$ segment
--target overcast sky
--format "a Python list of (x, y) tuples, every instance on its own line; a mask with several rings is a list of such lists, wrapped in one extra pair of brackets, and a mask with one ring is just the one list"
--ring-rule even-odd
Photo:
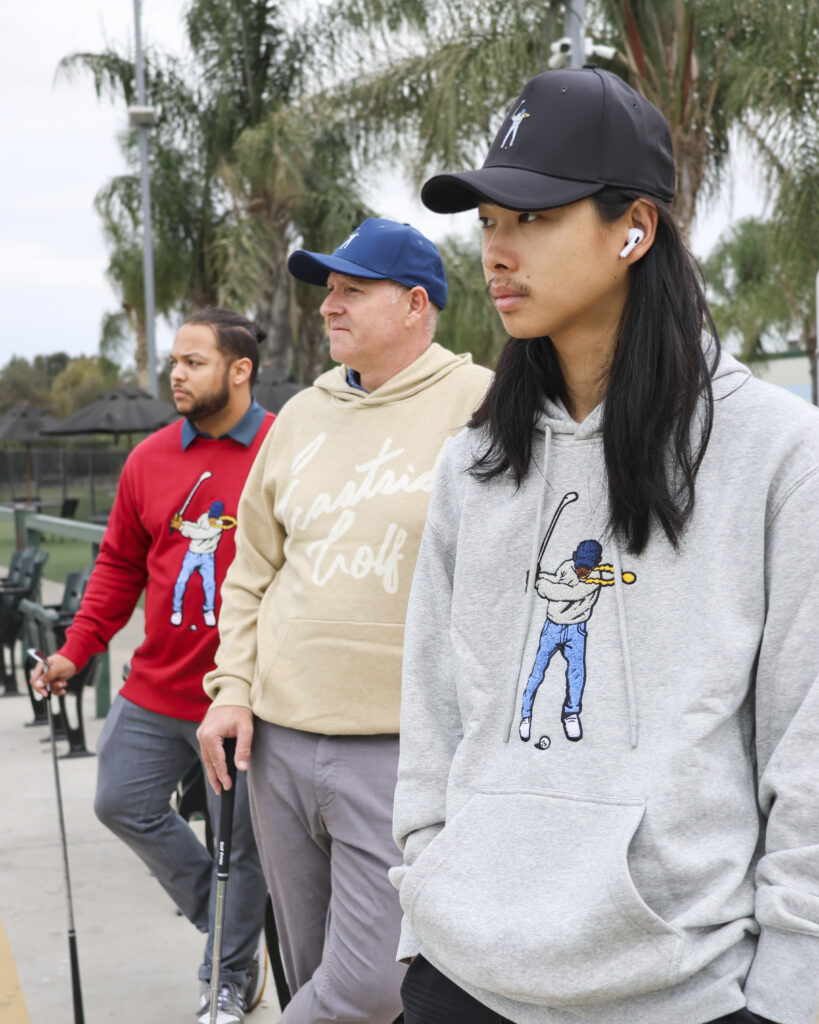
[[(7, 0), (0, 4), (0, 38), (4, 42), (0, 73), (2, 160), (0, 164), (0, 301), (4, 313), (0, 328), (0, 366), (13, 355), (32, 356), (56, 351), (92, 355), (97, 351), (102, 315), (117, 308), (118, 300), (105, 279), (106, 250), (93, 204), (94, 193), (112, 176), (125, 170), (116, 137), (126, 126), (125, 106), (96, 98), (90, 76), (79, 75), (74, 81), (54, 77), (59, 58), (76, 51), (99, 51), (109, 44), (128, 46), (134, 35), (133, 0), (30, 0), (20, 3)], [(731, 220), (760, 209), (759, 185), (747, 171), (736, 175), (734, 185), (701, 217), (693, 240), (696, 254), (703, 256)], [(435, 239), (452, 229), (454, 218), (431, 215), (396, 180), (369, 200), (381, 215), (412, 222)], [(182, 0), (142, 0), (143, 39), (178, 53), (183, 50)], [(173, 332), (161, 321), (156, 325), (159, 351), (168, 350)]]

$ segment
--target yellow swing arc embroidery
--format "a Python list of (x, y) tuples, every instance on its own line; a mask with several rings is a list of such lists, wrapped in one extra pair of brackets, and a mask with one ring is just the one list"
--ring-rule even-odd
[[(590, 573), (583, 582), (600, 586), (609, 586), (613, 585), (617, 582), (614, 573), (615, 571), (613, 566), (609, 564), (602, 564), (593, 568)], [(622, 571), (622, 583), (629, 585), (633, 584), (637, 578), (636, 573), (626, 570)], [(592, 574), (598, 573), (602, 575), (596, 576)], [(610, 574), (604, 576), (603, 573)]]

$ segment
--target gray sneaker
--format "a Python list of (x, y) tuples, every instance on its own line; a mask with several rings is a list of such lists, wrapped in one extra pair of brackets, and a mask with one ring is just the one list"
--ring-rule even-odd
[(260, 934), (256, 950), (248, 968), (248, 980), (245, 987), (244, 996), (248, 1014), (258, 1006), (262, 998), (265, 987), (267, 975), (267, 950), (264, 929)]
[[(238, 985), (232, 982), (221, 982), (219, 986), (217, 1002), (216, 1024), (242, 1024), (245, 1016), (246, 1008), (245, 1001)], [(197, 1024), (211, 1024), (211, 987), (206, 981), (201, 988), (201, 1001), (197, 1016)]]

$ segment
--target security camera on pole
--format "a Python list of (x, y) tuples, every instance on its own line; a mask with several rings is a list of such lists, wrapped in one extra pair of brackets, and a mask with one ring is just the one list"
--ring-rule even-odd
[(585, 0), (567, 0), (565, 7), (564, 24), (564, 36), (550, 45), (551, 56), (548, 61), (548, 67), (552, 70), (559, 70), (567, 67), (580, 68), (586, 63), (597, 58), (608, 61), (612, 60), (617, 54), (616, 48), (605, 44), (598, 44), (585, 35)]
[[(551, 55), (547, 64), (551, 70), (558, 70), (575, 65), (569, 63), (572, 59), (572, 42), (568, 36), (565, 36), (550, 45)], [(617, 53), (616, 48), (605, 44), (594, 43), (590, 38), (586, 36), (584, 53), (586, 62), (592, 61), (596, 58), (608, 61), (613, 60)]]

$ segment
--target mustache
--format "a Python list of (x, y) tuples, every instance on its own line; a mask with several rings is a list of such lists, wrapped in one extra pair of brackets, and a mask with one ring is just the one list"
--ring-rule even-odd
[(529, 286), (522, 282), (518, 282), (511, 278), (494, 276), (487, 283), (485, 289), (485, 294), (491, 297), (491, 291), (493, 287), (502, 287), (521, 296), (526, 297), (530, 296), (530, 290)]

